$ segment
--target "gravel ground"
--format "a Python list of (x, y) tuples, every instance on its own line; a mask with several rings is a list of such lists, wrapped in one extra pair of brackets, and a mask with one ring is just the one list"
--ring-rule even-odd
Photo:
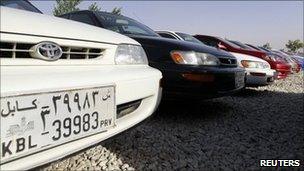
[(95, 146), (56, 162), (39, 168), (36, 170), (53, 170), (57, 169), (120, 170), (143, 170), (245, 170), (260, 170), (259, 163), (261, 159), (300, 159), (303, 170), (304, 150), (304, 130), (303, 97), (304, 93), (303, 72), (289, 77), (285, 80), (281, 80), (270, 86), (255, 88), (249, 88), (231, 97), (225, 97), (206, 101), (196, 105), (179, 103), (163, 103), (153, 117), (145, 123), (118, 136)]

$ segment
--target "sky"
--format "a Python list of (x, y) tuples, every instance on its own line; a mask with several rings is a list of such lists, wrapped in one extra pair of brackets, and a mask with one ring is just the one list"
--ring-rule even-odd
[[(239, 41), (256, 45), (262, 45), (269, 42), (272, 47), (276, 49), (284, 48), (288, 40), (292, 40), (299, 39), (303, 41), (303, 1), (83, 1), (79, 6), (80, 9), (86, 9), (91, 4), (95, 2), (105, 11), (110, 11), (115, 7), (122, 7), (122, 14), (138, 21), (146, 25), (154, 30), (167, 30), (178, 31), (191, 34), (199, 34), (212, 35)], [(45, 1), (32, 0), (31, 2), (45, 14), (51, 15), (56, 2), (51, 0)]]

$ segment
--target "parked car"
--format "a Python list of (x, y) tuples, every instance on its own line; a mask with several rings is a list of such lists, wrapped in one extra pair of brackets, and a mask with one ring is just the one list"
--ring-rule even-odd
[(136, 40), (141, 43), (147, 54), (150, 66), (154, 67), (162, 71), (163, 77), (161, 84), (163, 89), (163, 97), (166, 99), (182, 100), (191, 99), (199, 99), (197, 100), (222, 96), (241, 89), (244, 87), (244, 70), (237, 67), (236, 59), (231, 54), (214, 49), (209, 47), (196, 44), (164, 38), (161, 37), (150, 28), (130, 18), (123, 16), (104, 12), (84, 11), (78, 11), (62, 15), (61, 17), (70, 19), (115, 31), (128, 36)]
[(268, 62), (262, 59), (249, 55), (239, 53), (231, 52), (231, 54), (235, 56), (238, 62), (239, 66), (244, 67), (246, 71), (246, 86), (263, 86), (268, 85), (273, 83), (275, 78), (276, 78), (276, 71), (272, 69), (271, 68)]
[(64, 19), (36, 13), (35, 9), (31, 12), (5, 7), (0, 7), (1, 17), (0, 37), (1, 43), (0, 51), (1, 69), (1, 148), (0, 152), (1, 158), (0, 170), (20, 170), (29, 169), (58, 159), (111, 137), (141, 122), (153, 113), (159, 101), (159, 83), (162, 76), (160, 71), (148, 66), (146, 55), (141, 45), (133, 39), (111, 31)]
[(291, 68), (291, 66), (281, 59), (276, 56), (268, 55), (264, 52), (255, 50), (245, 49), (241, 48), (241, 47), (226, 40), (218, 37), (203, 35), (195, 35), (194, 37), (201, 41), (205, 44), (211, 46), (220, 48), (227, 51), (232, 52), (240, 53), (254, 56), (262, 59), (266, 61), (270, 64), (271, 68), (277, 71), (277, 79), (279, 79), (286, 78), (290, 72)]
[(291, 56), (296, 60), (297, 60), (300, 65), (303, 71), (304, 69), (304, 57), (302, 56), (296, 55)]
[[(261, 86), (268, 85), (274, 82), (275, 74), (275, 70), (270, 69), (270, 65), (266, 61), (256, 57), (244, 54), (231, 52), (232, 55), (236, 57), (238, 65), (241, 67), (245, 68), (246, 72), (246, 86)], [(169, 31), (157, 31), (157, 33), (163, 37), (179, 40), (183, 41), (187, 41), (204, 45), (203, 43), (192, 36), (188, 34), (179, 32)]]
[(270, 53), (274, 55), (276, 55), (285, 60), (285, 62), (289, 64), (290, 66), (291, 64), (291, 73), (296, 72), (296, 73), (300, 71), (301, 69), (301, 63), (288, 54), (287, 55), (286, 53), (287, 57), (283, 54), (277, 53), (278, 52), (274, 52), (271, 50), (267, 49), (263, 47), (258, 47), (253, 45), (247, 44), (245, 44), (255, 49), (266, 52), (266, 53)]
[(291, 69), (292, 73), (298, 73), (301, 69), (301, 65), (297, 60), (293, 59), (290, 55), (283, 52), (279, 50), (276, 50), (272, 49), (271, 51), (276, 54), (280, 56), (286, 60), (289, 65), (291, 65)]
[(247, 45), (242, 43), (238, 41), (228, 40), (228, 41), (237, 45), (244, 49), (255, 50), (261, 51), (265, 53), (266, 53), (267, 56), (271, 56), (275, 58), (276, 60), (280, 60), (286, 63), (291, 66), (290, 71), (290, 73), (294, 73), (294, 72), (298, 66), (297, 63), (294, 62), (290, 59), (275, 52), (268, 50), (265, 48), (261, 49), (263, 48), (252, 48), (251, 46), (247, 46)]

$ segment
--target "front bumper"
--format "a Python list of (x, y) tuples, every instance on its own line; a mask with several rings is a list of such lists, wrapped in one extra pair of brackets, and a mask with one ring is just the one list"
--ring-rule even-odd
[[(176, 66), (168, 66), (162, 70), (163, 76), (162, 82), (163, 92), (163, 98), (166, 99), (178, 100), (191, 99), (205, 99), (214, 98), (227, 95), (239, 90), (244, 87), (244, 79), (245, 73), (242, 68), (235, 68), (207, 67), (189, 66), (185, 66), (180, 65)], [(236, 80), (239, 82), (236, 85)]]
[(246, 86), (261, 86), (268, 85), (273, 83), (275, 78), (276, 78), (276, 71), (271, 69), (262, 69), (246, 68)]
[(161, 77), (161, 73), (157, 70), (147, 66), (122, 66), (105, 65), (101, 66), (25, 66), (1, 66), (1, 95), (8, 93), (11, 94), (17, 94), (30, 91), (38, 91), (48, 89), (53, 89), (60, 88), (60, 89), (83, 86), (90, 86), (106, 84), (116, 84), (116, 105), (123, 104), (132, 101), (141, 99), (141, 104), (135, 111), (116, 120), (116, 126), (103, 133), (98, 133), (81, 139), (56, 146), (34, 154), (30, 154), (24, 157), (4, 163), (0, 165), (1, 170), (20, 170), (29, 169), (44, 164), (48, 163), (85, 148), (111, 137), (135, 125), (151, 115), (155, 109), (159, 100), (159, 81)]

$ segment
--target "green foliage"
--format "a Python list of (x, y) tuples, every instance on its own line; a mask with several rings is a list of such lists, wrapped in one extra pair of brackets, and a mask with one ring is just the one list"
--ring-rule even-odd
[(262, 46), (262, 47), (267, 49), (271, 49), (270, 43), (267, 42), (267, 43)]
[(93, 11), (101, 11), (101, 9), (97, 4), (95, 1), (94, 3), (89, 6), (88, 9), (88, 10)]
[(67, 13), (74, 11), (78, 11), (80, 9), (77, 7), (81, 2), (83, 0), (56, 0), (56, 4), (54, 8), (53, 13), (56, 17), (57, 16)]
[[(56, 0), (56, 4), (53, 10), (53, 14), (56, 16), (58, 16), (67, 13), (75, 11), (79, 11), (80, 10), (77, 6), (84, 0)], [(88, 10), (95, 11), (101, 11), (101, 7), (98, 6), (96, 2), (93, 2), (88, 8)], [(121, 15), (122, 9), (121, 7), (115, 7), (112, 11), (111, 13), (119, 15)]]
[(304, 48), (304, 43), (302, 42), (298, 39), (293, 41), (291, 40), (290, 39), (286, 45), (285, 45), (288, 50), (288, 51), (293, 52), (297, 52), (299, 49)]
[(118, 15), (121, 15), (122, 9), (121, 7), (117, 8), (119, 7), (115, 7), (112, 11), (111, 13)]

